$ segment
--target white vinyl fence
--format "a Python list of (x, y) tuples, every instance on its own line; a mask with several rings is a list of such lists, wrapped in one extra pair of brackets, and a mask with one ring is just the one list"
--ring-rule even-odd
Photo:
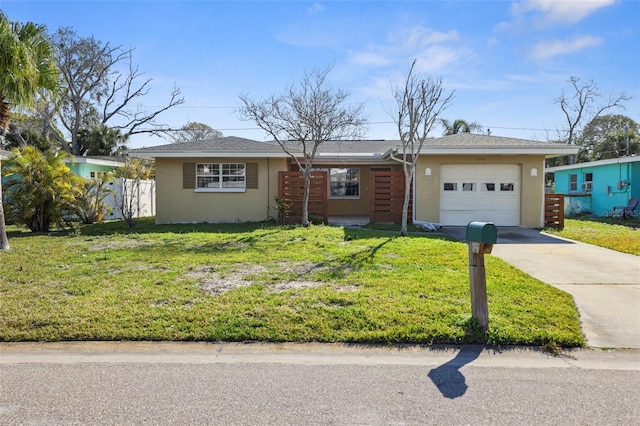
[(115, 191), (115, 195), (109, 195), (105, 200), (105, 204), (109, 205), (113, 210), (111, 215), (105, 215), (105, 219), (110, 220), (115, 220), (124, 219), (121, 210), (123, 191), (130, 200), (124, 200), (126, 206), (130, 202), (135, 206), (133, 218), (155, 216), (156, 212), (156, 203), (155, 199), (156, 195), (155, 180), (141, 180), (137, 186), (135, 180), (130, 179), (118, 178), (109, 183), (109, 187)]

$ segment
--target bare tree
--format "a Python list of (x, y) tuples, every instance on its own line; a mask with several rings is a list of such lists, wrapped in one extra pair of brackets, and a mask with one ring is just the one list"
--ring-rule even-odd
[(141, 185), (143, 181), (152, 179), (155, 174), (155, 169), (149, 162), (135, 158), (131, 159), (127, 158), (124, 165), (116, 170), (115, 176), (119, 178), (120, 194), (116, 194), (116, 204), (125, 222), (129, 228), (133, 229), (135, 226), (134, 218), (140, 217), (140, 212), (143, 207), (141, 197)]
[(555, 99), (555, 103), (559, 104), (564, 114), (567, 126), (562, 138), (569, 145), (574, 145), (581, 128), (581, 124), (585, 122), (588, 123), (601, 115), (604, 111), (615, 108), (619, 108), (624, 109), (623, 102), (632, 99), (624, 93), (610, 93), (606, 101), (597, 105), (595, 104), (602, 96), (598, 88), (597, 83), (592, 80), (582, 84), (579, 77), (571, 76), (567, 82), (572, 86), (573, 95), (567, 95), (563, 92), (560, 96)]
[(167, 136), (172, 142), (177, 143), (219, 138), (223, 137), (223, 133), (220, 131), (213, 128), (206, 124), (198, 122), (189, 122), (180, 129), (172, 130), (166, 132)]
[(402, 215), (401, 232), (402, 237), (407, 234), (408, 209), (411, 189), (417, 163), (422, 147), (439, 116), (452, 102), (454, 95), (453, 91), (446, 93), (442, 86), (442, 79), (425, 78), (414, 73), (416, 62), (415, 59), (410, 68), (403, 86), (395, 88), (394, 93), (398, 109), (397, 114), (394, 118), (402, 145), (402, 156), (405, 179), (405, 191)]
[(270, 135), (296, 164), (303, 175), (304, 185), (302, 212), (302, 226), (309, 226), (308, 209), (311, 169), (318, 148), (322, 143), (332, 140), (359, 138), (366, 119), (362, 118), (363, 105), (352, 106), (345, 104), (350, 93), (341, 89), (333, 89), (326, 78), (333, 67), (329, 66), (322, 69), (314, 69), (310, 72), (306, 72), (298, 85), (292, 83), (283, 95), (274, 95), (258, 101), (252, 100), (246, 95), (239, 96), (244, 105), (240, 111), (241, 118), (255, 122), (259, 127)]
[[(65, 148), (75, 155), (84, 155), (85, 149), (78, 141), (78, 133), (81, 127), (90, 128), (100, 125), (108, 125), (121, 131), (125, 139), (134, 134), (145, 133), (160, 133), (168, 127), (155, 122), (156, 117), (163, 112), (184, 102), (179, 89), (173, 88), (168, 103), (163, 107), (151, 112), (135, 108), (132, 103), (150, 93), (152, 78), (146, 78), (132, 62), (132, 49), (125, 50), (122, 46), (111, 46), (109, 42), (103, 43), (93, 38), (80, 38), (72, 28), (61, 28), (52, 38), (57, 51), (56, 64), (61, 73), (63, 90), (59, 99), (61, 103), (56, 109), (61, 122), (70, 134), (71, 146)], [(119, 71), (123, 64), (129, 69), (125, 72)]]

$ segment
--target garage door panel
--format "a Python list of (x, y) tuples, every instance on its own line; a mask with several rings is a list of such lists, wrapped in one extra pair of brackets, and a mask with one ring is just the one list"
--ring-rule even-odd
[(483, 200), (479, 199), (482, 197), (470, 197), (465, 199), (457, 199), (441, 200), (441, 210), (452, 210), (465, 211), (474, 210), (472, 211), (485, 210), (489, 211), (498, 210), (509, 210), (515, 208), (513, 199), (502, 199), (495, 197), (492, 200), (490, 204), (488, 204)]
[(447, 225), (453, 225), (462, 226), (473, 220), (490, 221), (503, 226), (517, 226), (520, 222), (520, 166), (512, 164), (502, 164), (500, 165), (443, 165), (441, 169), (440, 208), (440, 223)]
[(468, 211), (450, 211), (445, 213), (445, 216), (441, 216), (441, 222), (443, 225), (454, 226), (465, 226), (472, 221), (477, 221), (492, 222), (500, 226), (518, 226), (518, 224), (512, 223), (511, 214), (503, 211), (478, 211), (473, 213), (471, 218)]

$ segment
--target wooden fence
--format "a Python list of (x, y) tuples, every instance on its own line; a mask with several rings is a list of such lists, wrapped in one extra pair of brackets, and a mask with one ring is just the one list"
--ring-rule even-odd
[[(397, 223), (401, 222), (404, 199), (405, 177), (403, 171), (372, 171), (370, 177), (370, 223)], [(413, 207), (411, 194), (410, 196), (408, 214), (408, 222), (411, 223)]]
[[(304, 181), (302, 173), (298, 171), (288, 171), (286, 172), (279, 172), (279, 184), (278, 197), (284, 199), (289, 206), (289, 211), (285, 219), (285, 223), (302, 223), (302, 208), (304, 189)], [(308, 209), (309, 215), (315, 215), (323, 218), (326, 224), (328, 220), (328, 192), (327, 172), (311, 172), (311, 178)]]
[(557, 228), (562, 229), (564, 226), (564, 194), (545, 194), (545, 205), (544, 210), (545, 214), (544, 219), (544, 226), (548, 228)]

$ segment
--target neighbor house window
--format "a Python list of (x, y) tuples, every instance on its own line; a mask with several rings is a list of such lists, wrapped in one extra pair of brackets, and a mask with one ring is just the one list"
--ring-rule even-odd
[(198, 163), (196, 166), (196, 189), (219, 191), (227, 191), (231, 192), (238, 191), (244, 191), (246, 180), (246, 165), (243, 163)]
[(584, 173), (584, 182), (587, 183), (592, 183), (593, 179), (593, 174), (590, 172), (586, 173)]
[(577, 191), (578, 189), (578, 185), (577, 174), (570, 174), (569, 177), (569, 191)]
[(359, 198), (360, 194), (360, 189), (359, 185), (360, 177), (360, 168), (331, 168), (329, 171), (329, 183), (330, 191), (329, 196), (332, 197), (343, 198)]

